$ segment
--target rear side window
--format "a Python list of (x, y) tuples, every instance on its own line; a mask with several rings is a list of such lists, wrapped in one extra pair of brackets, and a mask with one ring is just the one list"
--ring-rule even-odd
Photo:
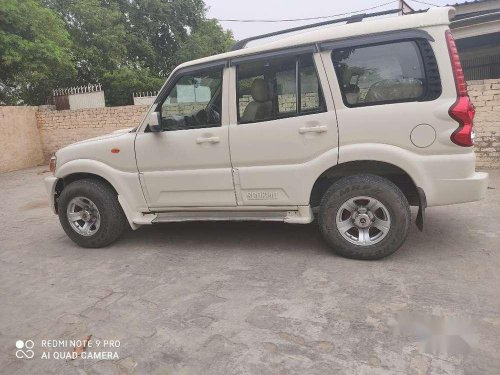
[(324, 99), (312, 55), (303, 55), (261, 60), (240, 64), (237, 68), (238, 115), (240, 124), (274, 120), (282, 118), (298, 116), (326, 111)]
[[(428, 94), (433, 90), (428, 90), (429, 84), (427, 72), (435, 62), (434, 54), (425, 57), (428, 61), (424, 61), (419, 44), (415, 41), (402, 41), (392, 43), (345, 48), (332, 51), (332, 58), (342, 92), (344, 102), (347, 106), (352, 107), (414, 101), (429, 100), (434, 99)], [(436, 93), (431, 93), (433, 97)]]

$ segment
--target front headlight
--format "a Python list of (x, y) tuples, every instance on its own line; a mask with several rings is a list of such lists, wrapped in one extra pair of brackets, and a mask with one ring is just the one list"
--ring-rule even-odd
[(50, 172), (55, 173), (56, 167), (56, 160), (57, 162), (56, 156), (52, 156), (49, 163), (49, 168)]

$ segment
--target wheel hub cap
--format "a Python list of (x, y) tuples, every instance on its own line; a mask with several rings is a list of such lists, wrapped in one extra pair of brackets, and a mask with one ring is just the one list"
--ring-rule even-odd
[(359, 196), (348, 200), (338, 209), (336, 220), (337, 228), (342, 236), (351, 243), (361, 246), (367, 246), (375, 244), (383, 240), (387, 235), (390, 229), (391, 221), (389, 212), (385, 205), (375, 198), (363, 196)]
[(76, 197), (71, 200), (67, 208), (67, 215), (68, 221), (73, 230), (79, 234), (86, 237), (94, 235), (99, 229), (101, 220), (99, 211), (96, 205), (89, 199), (85, 197)]
[(358, 214), (354, 220), (354, 224), (359, 228), (367, 228), (371, 226), (372, 224), (372, 222), (370, 218), (367, 214)]
[(82, 210), (81, 216), (82, 220), (86, 221), (87, 223), (90, 220), (91, 216), (91, 215), (88, 211), (84, 210), (83, 212)]

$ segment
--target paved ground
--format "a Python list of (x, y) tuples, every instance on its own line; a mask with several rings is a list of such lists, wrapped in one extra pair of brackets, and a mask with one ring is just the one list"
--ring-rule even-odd
[[(56, 217), (49, 213), (42, 183), (43, 167), (0, 175), (0, 194), (2, 205), (0, 220), (0, 373), (136, 374), (394, 374), (500, 374), (500, 234), (498, 230), (500, 201), (500, 171), (493, 171), (487, 201), (428, 210), (426, 230), (423, 234), (412, 228), (407, 243), (393, 256), (383, 261), (365, 262), (342, 259), (332, 254), (322, 241), (315, 225), (295, 226), (280, 224), (170, 224), (144, 228), (128, 234), (121, 242), (107, 249), (87, 250), (76, 247), (64, 234)], [(93, 340), (119, 340), (120, 348), (103, 350), (117, 353), (118, 360), (81, 359), (71, 360), (41, 359), (42, 353), (71, 352), (72, 348), (41, 348), (42, 340), (85, 339), (90, 334)], [(15, 343), (19, 339), (34, 341), (34, 359), (17, 359)], [(87, 348), (88, 352), (101, 353), (102, 345), (98, 348)]]

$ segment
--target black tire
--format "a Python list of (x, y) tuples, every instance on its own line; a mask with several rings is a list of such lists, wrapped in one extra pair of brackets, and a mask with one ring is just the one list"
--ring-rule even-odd
[[(364, 174), (345, 177), (335, 182), (327, 191), (322, 199), (318, 218), (320, 229), (324, 238), (337, 254), (347, 258), (363, 260), (374, 260), (386, 257), (397, 251), (407, 238), (411, 220), (411, 216), (408, 201), (400, 189), (389, 180), (375, 175)], [(375, 198), (384, 205), (389, 212), (391, 220), (390, 228), (386, 236), (379, 242), (372, 245), (361, 246), (351, 243), (342, 236), (337, 227), (337, 214), (342, 205), (349, 200), (359, 196), (363, 196)]]
[[(58, 213), (60, 222), (64, 230), (70, 239), (80, 246), (87, 248), (100, 248), (109, 245), (117, 240), (123, 233), (129, 224), (119, 203), (116, 192), (106, 183), (95, 179), (82, 179), (74, 182), (65, 187), (58, 200)], [(84, 197), (89, 199), (97, 206), (100, 216), (100, 226), (96, 233), (87, 237), (76, 232), (71, 226), (67, 217), (67, 208), (71, 200), (76, 197)]]

